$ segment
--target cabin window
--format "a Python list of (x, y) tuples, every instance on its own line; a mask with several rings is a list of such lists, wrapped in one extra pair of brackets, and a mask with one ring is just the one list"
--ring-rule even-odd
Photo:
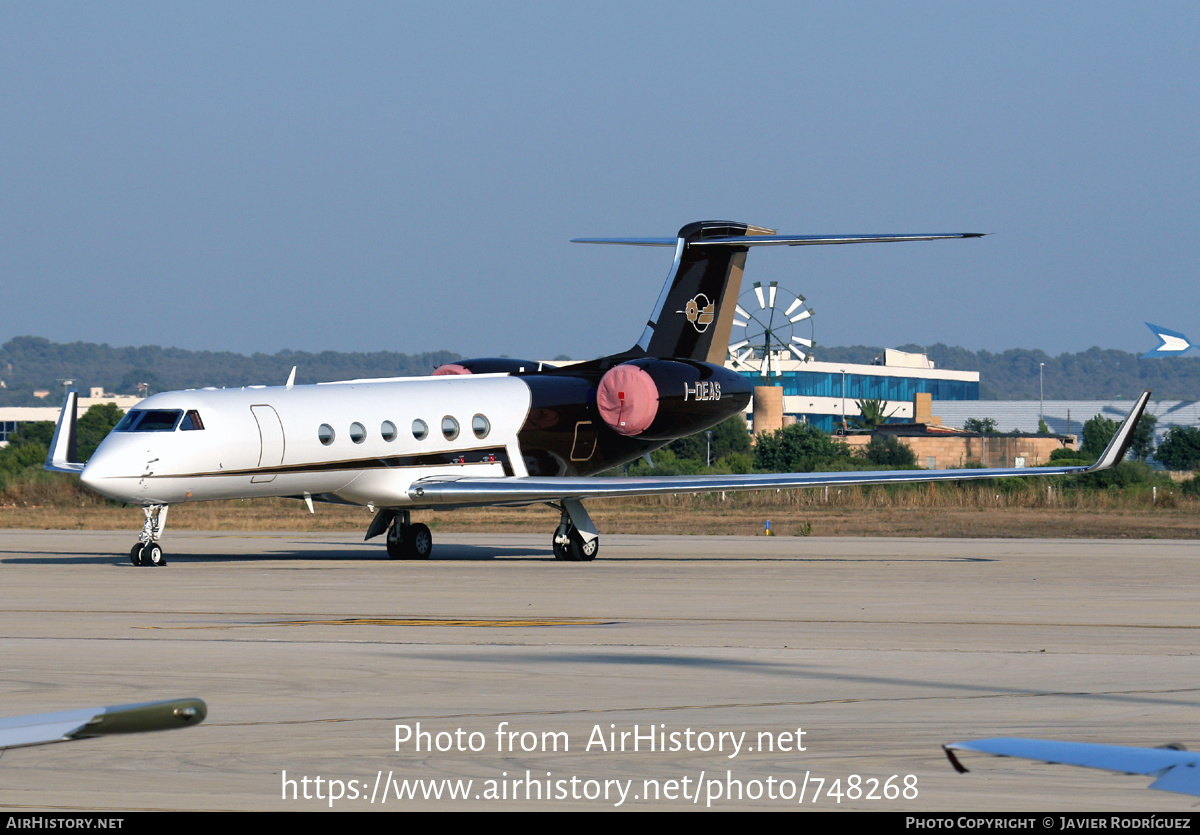
[(472, 431), (477, 438), (482, 439), (486, 437), (490, 431), (490, 423), (486, 417), (481, 414), (476, 414), (472, 419)]
[(458, 437), (459, 433), (459, 425), (456, 419), (450, 416), (445, 416), (442, 420), (441, 428), (444, 436), (447, 440), (452, 441)]
[(197, 430), (202, 430), (205, 428), (197, 410), (190, 410), (185, 415), (183, 420), (180, 425), (180, 430), (184, 431)]
[(360, 423), (356, 422), (351, 424), (349, 431), (350, 438), (354, 444), (361, 444), (365, 440), (366, 434), (365, 427)]
[(322, 424), (318, 430), (318, 438), (322, 444), (328, 446), (334, 441), (335, 433), (332, 427), (328, 424)]
[(142, 410), (134, 409), (127, 413), (115, 429), (119, 431), (140, 432), (160, 431), (164, 432), (173, 431), (183, 414), (181, 410)]
[(415, 419), (412, 424), (412, 432), (416, 440), (424, 440), (428, 434), (428, 426), (422, 419)]
[(385, 442), (390, 442), (394, 441), (398, 433), (397, 428), (393, 422), (389, 421), (384, 421), (381, 425), (381, 436)]

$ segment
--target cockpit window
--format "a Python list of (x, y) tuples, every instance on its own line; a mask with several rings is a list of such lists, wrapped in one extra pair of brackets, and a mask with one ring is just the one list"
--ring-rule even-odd
[(186, 431), (189, 430), (203, 430), (205, 427), (197, 410), (189, 410), (180, 425), (180, 430)]
[(134, 409), (126, 414), (114, 431), (142, 432), (159, 431), (173, 431), (179, 421), (182, 414), (182, 410), (144, 410)]

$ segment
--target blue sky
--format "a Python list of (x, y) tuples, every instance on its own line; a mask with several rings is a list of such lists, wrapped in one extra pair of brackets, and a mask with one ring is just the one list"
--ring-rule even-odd
[(1196, 285), (1200, 256), (1200, 7), (1193, 3), (746, 3), (353, 3), (5, 3), (0, 4), (0, 339), (30, 333), (48, 338), (221, 350), (454, 350), (469, 355), (590, 356), (624, 349), (638, 337), (670, 264), (668, 250), (571, 245), (576, 236), (669, 235), (693, 219), (730, 218), (798, 233), (986, 231), (994, 235), (977, 241), (758, 250), (749, 255), (747, 280), (774, 280), (806, 296), (817, 311), (816, 339), (830, 345), (944, 342), (973, 349), (1042, 348), (1054, 353), (1100, 346), (1142, 352), (1154, 346), (1144, 320), (1190, 333), (1200, 330)]

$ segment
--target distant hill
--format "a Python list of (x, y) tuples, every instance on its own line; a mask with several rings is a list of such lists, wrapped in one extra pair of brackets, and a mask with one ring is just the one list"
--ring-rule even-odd
[[(15, 406), (58, 404), (63, 379), (73, 380), (77, 389), (86, 392), (91, 386), (102, 386), (107, 393), (134, 394), (139, 383), (146, 382), (151, 392), (210, 386), (274, 385), (284, 383), (292, 367), (296, 365), (298, 384), (368, 377), (427, 375), (440, 364), (463, 358), (450, 351), (438, 351), (412, 355), (394, 352), (348, 353), (328, 351), (315, 354), (297, 351), (247, 355), (230, 352), (193, 351), (155, 346), (113, 348), (106, 344), (81, 343), (59, 344), (40, 337), (21, 336), (0, 345), (0, 378), (6, 385), (0, 392), (0, 405)], [(48, 389), (53, 393), (46, 400), (33, 397), (33, 390)]]
[[(463, 358), (448, 350), (409, 355), (396, 352), (320, 352), (281, 351), (274, 354), (196, 351), (152, 346), (114, 348), (106, 344), (79, 343), (59, 344), (40, 337), (15, 337), (0, 346), (0, 406), (45, 405), (59, 401), (62, 380), (70, 378), (81, 391), (97, 385), (112, 393), (136, 393), (138, 383), (146, 382), (152, 392), (187, 388), (282, 384), (293, 366), (297, 366), (297, 382), (304, 383), (359, 378), (427, 375), (440, 364)], [(1136, 354), (1098, 348), (1052, 357), (1039, 350), (1013, 349), (1001, 353), (979, 352), (939, 344), (931, 346), (904, 345), (899, 349), (927, 353), (939, 368), (980, 371), (982, 399), (1037, 399), (1039, 362), (1044, 362), (1046, 400), (1127, 398), (1149, 387), (1157, 399), (1200, 400), (1200, 358), (1139, 359)], [(870, 364), (884, 349), (868, 346), (820, 347), (817, 356), (820, 361)], [(53, 393), (45, 399), (34, 398), (32, 391), (46, 388)]]

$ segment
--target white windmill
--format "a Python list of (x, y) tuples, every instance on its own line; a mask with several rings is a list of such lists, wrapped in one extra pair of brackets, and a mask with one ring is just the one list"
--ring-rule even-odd
[(805, 304), (805, 298), (778, 287), (778, 283), (772, 280), (765, 289), (761, 282), (755, 282), (752, 290), (742, 294), (736, 307), (729, 347), (730, 365), (737, 370), (749, 370), (764, 378), (782, 375), (781, 361), (794, 357), (802, 362), (812, 361), (815, 343), (813, 321), (814, 310)]

